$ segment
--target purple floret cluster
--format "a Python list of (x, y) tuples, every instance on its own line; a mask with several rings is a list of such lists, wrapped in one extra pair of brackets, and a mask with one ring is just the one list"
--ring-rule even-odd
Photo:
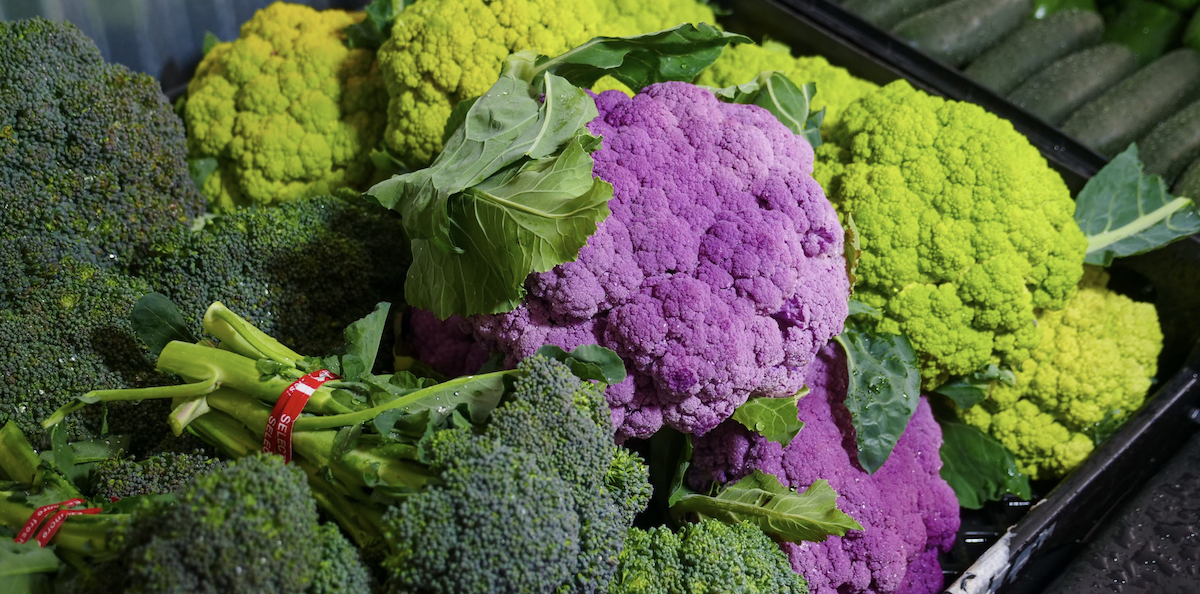
[(832, 536), (822, 543), (783, 544), (795, 570), (807, 578), (812, 594), (930, 594), (941, 590), (943, 579), (937, 553), (950, 549), (960, 524), (959, 507), (954, 491), (940, 476), (942, 435), (924, 396), (908, 426), (885, 464), (875, 474), (868, 474), (858, 465), (855, 438), (850, 415), (845, 403), (848, 381), (845, 357), (839, 346), (832, 344), (822, 349), (806, 375), (810, 393), (799, 400), (799, 417), (806, 425), (785, 449), (731, 421), (695, 441), (689, 482), (699, 490), (714, 482), (733, 482), (757, 469), (777, 476), (783, 483), (802, 490), (818, 479), (826, 479), (839, 496), (837, 506), (862, 524), (864, 531), (853, 531), (842, 537)]
[(813, 149), (761, 107), (720, 103), (709, 91), (683, 82), (650, 85), (633, 98), (612, 90), (595, 97), (599, 114), (588, 130), (603, 137), (603, 147), (594, 154), (594, 174), (615, 186), (610, 213), (575, 260), (527, 279), (528, 297), (522, 306), (505, 314), (471, 317), (474, 336), (488, 349), (504, 354), (510, 366), (547, 343), (569, 350), (584, 344), (599, 344), (619, 353), (631, 374), (624, 383), (610, 387), (607, 392), (619, 438), (648, 437), (664, 425), (700, 436), (717, 426), (752, 394), (784, 396), (803, 386), (803, 373), (820, 347), (840, 332), (847, 313), (848, 284), (843, 255), (843, 233), (833, 209), (812, 174)]

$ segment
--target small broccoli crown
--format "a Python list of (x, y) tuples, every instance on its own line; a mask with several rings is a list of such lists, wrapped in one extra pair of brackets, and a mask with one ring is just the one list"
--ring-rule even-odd
[[(266, 332), (301, 353), (326, 354), (341, 344), (343, 328), (372, 310), (379, 301), (400, 302), (409, 256), (398, 216), (362, 201), (325, 196), (299, 199), (268, 209), (246, 209), (217, 217), (198, 231), (182, 230), (171, 241), (159, 243), (155, 257), (147, 263), (141, 274), (154, 288), (174, 300), (186, 315), (204, 311), (211, 302), (220, 301)], [(191, 319), (199, 332), (199, 317)]]
[(430, 453), (433, 468), (443, 483), (403, 499), (388, 515), (387, 537), (397, 552), (387, 563), (393, 573), (394, 592), (549, 592), (582, 594), (603, 591), (612, 577), (627, 528), (649, 500), (648, 470), (638, 457), (613, 444), (613, 429), (601, 387), (578, 379), (566, 365), (537, 354), (522, 361), (511, 393), (490, 417), (482, 434), (464, 428), (441, 431), (431, 438)]
[(572, 581), (581, 540), (581, 521), (575, 509), (572, 488), (531, 453), (518, 451), (464, 430), (446, 430), (434, 437), (431, 447), (443, 483), (402, 499), (384, 518), (383, 531), (394, 552), (384, 563), (391, 573), (389, 592), (444, 594), (475, 593), (558, 592)]
[(696, 84), (721, 88), (742, 84), (752, 80), (764, 71), (782, 71), (798, 86), (815, 82), (817, 92), (810, 106), (810, 110), (826, 109), (822, 127), (827, 130), (838, 122), (843, 111), (849, 104), (879, 87), (873, 83), (853, 77), (845, 69), (831, 65), (822, 56), (809, 56), (793, 57), (788, 46), (777, 41), (765, 40), (761, 45), (743, 44), (726, 47), (719, 58), (696, 78)]
[[(151, 290), (138, 279), (68, 257), (21, 277), (28, 284), (13, 301), (0, 307), (0, 369), (0, 425), (12, 419), (37, 447), (46, 447), (50, 441), (40, 422), (69, 400), (97, 388), (130, 388), (169, 383), (170, 379), (155, 372), (148, 352), (136, 337), (127, 318), (137, 299)], [(161, 421), (170, 404), (163, 401), (138, 405), (122, 403), (109, 407), (111, 431), (136, 436), (135, 450), (140, 451), (166, 436), (167, 424)], [(100, 409), (69, 417), (64, 423), (72, 442), (98, 437), (103, 420)]]
[(1013, 452), (1022, 471), (1032, 478), (1059, 478), (1077, 467), (1092, 451), (1098, 432), (1110, 431), (1140, 408), (1150, 389), (1164, 339), (1154, 305), (1137, 302), (1104, 288), (1109, 277), (1100, 269), (1090, 267), (1077, 293), (1061, 311), (1043, 311), (1037, 320), (1044, 338), (1018, 370), (1014, 386), (996, 384), (985, 401), (963, 412), (964, 420), (992, 434)]
[(315, 569), (312, 581), (304, 594), (366, 594), (373, 591), (371, 578), (360, 552), (341, 532), (335, 523), (330, 522), (320, 525), (317, 536), (320, 547), (319, 563)]
[(386, 117), (387, 97), (372, 50), (347, 48), (343, 29), (362, 20), (365, 15), (337, 10), (320, 11), (302, 5), (277, 2), (259, 11), (242, 26), (239, 39), (214, 46), (205, 56), (190, 83), (183, 114), (188, 130), (188, 155), (193, 159), (216, 158), (219, 167), (204, 183), (203, 190), (215, 210), (282, 202), (305, 196), (325, 194), (344, 186), (362, 190), (375, 173), (370, 154), (380, 141)]
[(313, 579), (314, 569), (320, 565), (322, 549), (315, 502), (303, 471), (292, 465), (285, 464), (282, 457), (258, 454), (237, 460), (209, 474), (200, 476), (176, 498), (176, 503), (158, 506), (136, 516), (126, 556), (130, 586), (127, 592), (189, 592), (205, 594), (280, 592), (304, 592)]
[(677, 534), (664, 526), (647, 530), (631, 529), (620, 557), (620, 566), (608, 594), (671, 594), (681, 592), (720, 592), (726, 594), (807, 594), (809, 590), (803, 577), (793, 571), (787, 555), (761, 529), (747, 522), (730, 525), (712, 519), (684, 526)]
[(93, 496), (102, 500), (140, 495), (163, 494), (178, 492), (186, 486), (198, 475), (214, 471), (224, 465), (220, 460), (206, 456), (200, 450), (190, 453), (163, 452), (153, 455), (143, 460), (135, 460), (128, 458), (112, 458), (104, 460), (97, 464), (93, 477)]
[[(203, 201), (190, 179), (184, 153), (184, 130), (153, 78), (104, 61), (95, 45), (72, 24), (33, 19), (0, 23), (0, 119), (0, 243), (40, 242), (49, 237), (60, 237), (59, 247), (78, 246), (98, 261), (124, 263), (136, 261), (142, 247), (163, 230), (187, 221), (203, 212)], [(55, 259), (65, 254), (50, 254)]]
[(1018, 367), (1042, 338), (1033, 313), (1038, 309), (1062, 309), (1081, 276), (1086, 240), (1072, 217), (1074, 206), (1067, 187), (1036, 149), (1006, 121), (972, 104), (932, 97), (899, 80), (867, 95), (847, 108), (828, 136), (831, 147), (819, 153), (829, 196), (842, 215), (853, 215), (862, 251), (854, 296), (884, 312), (879, 330), (907, 335), (920, 356), (925, 387), (935, 387), (952, 375), (967, 375), (995, 360)]

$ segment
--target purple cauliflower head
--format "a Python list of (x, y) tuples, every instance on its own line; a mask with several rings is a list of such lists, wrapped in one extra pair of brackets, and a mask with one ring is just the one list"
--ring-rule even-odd
[(584, 344), (598, 344), (618, 352), (630, 373), (625, 383), (609, 387), (607, 394), (620, 439), (649, 436), (664, 425), (700, 436), (718, 425), (751, 395), (789, 395), (803, 387), (803, 372), (821, 346), (840, 332), (847, 313), (848, 284), (843, 255), (843, 231), (819, 184), (812, 177), (813, 149), (761, 107), (721, 103), (709, 91), (683, 82), (650, 85), (634, 98), (613, 90), (595, 97), (599, 114), (588, 130), (603, 137), (602, 148), (594, 153), (594, 174), (615, 186), (610, 212), (575, 260), (526, 279), (527, 299), (511, 313), (471, 317), (475, 337), (486, 348), (503, 354), (511, 366), (547, 343), (569, 350)]
[(838, 493), (838, 507), (859, 522), (865, 530), (849, 532), (845, 537), (830, 536), (824, 543), (783, 544), (795, 570), (807, 579), (812, 594), (845, 594), (866, 593), (931, 594), (941, 590), (943, 580), (937, 553), (950, 549), (960, 524), (958, 501), (951, 487), (939, 476), (942, 434), (923, 396), (907, 428), (884, 465), (875, 474), (867, 474), (857, 463), (855, 436), (849, 412), (844, 403), (848, 384), (845, 356), (840, 347), (832, 344), (822, 349), (806, 375), (810, 393), (799, 400), (799, 417), (806, 425), (786, 448), (750, 432), (731, 420), (694, 442), (693, 460), (688, 479), (694, 488), (703, 489), (713, 482), (734, 482), (756, 469), (778, 476), (781, 482), (801, 490), (819, 479), (826, 479)]

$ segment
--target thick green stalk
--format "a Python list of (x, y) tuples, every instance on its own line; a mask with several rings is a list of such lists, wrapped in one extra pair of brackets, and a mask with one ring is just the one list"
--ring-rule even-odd
[(249, 323), (219, 302), (214, 302), (207, 310), (203, 319), (203, 328), (218, 339), (230, 349), (254, 360), (265, 358), (294, 367), (303, 357)]
[(10, 420), (0, 431), (0, 468), (7, 478), (16, 482), (35, 486), (40, 485), (42, 478), (41, 461), (36, 452), (16, 423)]

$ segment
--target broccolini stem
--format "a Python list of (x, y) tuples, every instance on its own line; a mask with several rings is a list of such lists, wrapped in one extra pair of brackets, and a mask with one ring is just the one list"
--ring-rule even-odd
[(42, 422), (42, 426), (48, 429), (64, 420), (66, 416), (91, 404), (99, 402), (106, 402), (174, 398), (193, 398), (210, 393), (218, 386), (215, 378), (203, 378), (194, 383), (146, 388), (110, 390), (100, 390), (89, 392), (64, 405)]
[(193, 420), (188, 426), (191, 430), (209, 442), (222, 449), (228, 455), (240, 458), (262, 450), (261, 437), (255, 437), (252, 432), (236, 419), (225, 413), (218, 410), (210, 410), (209, 412)]
[(364, 410), (342, 414), (298, 418), (293, 429), (297, 431), (313, 431), (323, 429), (330, 429), (354, 425), (370, 421), (385, 411), (394, 409), (403, 408), (427, 399), (437, 400), (441, 394), (454, 393), (467, 388), (475, 383), (487, 384), (502, 388), (504, 378), (515, 373), (513, 369), (488, 374), (460, 377), (416, 391), (378, 406)]
[(207, 310), (203, 319), (203, 328), (222, 342), (228, 348), (253, 360), (266, 358), (294, 367), (303, 357), (285, 346), (230, 310), (219, 302), (214, 302)]
[[(127, 527), (129, 523), (129, 516), (125, 514), (100, 514), (68, 517), (55, 536), (53, 542), (58, 548), (77, 553), (85, 553), (90, 557), (100, 562), (118, 556), (119, 551), (110, 549), (114, 532)], [(15, 531), (20, 530), (35, 509), (13, 499), (20, 496), (16, 493), (0, 491), (0, 523)]]

